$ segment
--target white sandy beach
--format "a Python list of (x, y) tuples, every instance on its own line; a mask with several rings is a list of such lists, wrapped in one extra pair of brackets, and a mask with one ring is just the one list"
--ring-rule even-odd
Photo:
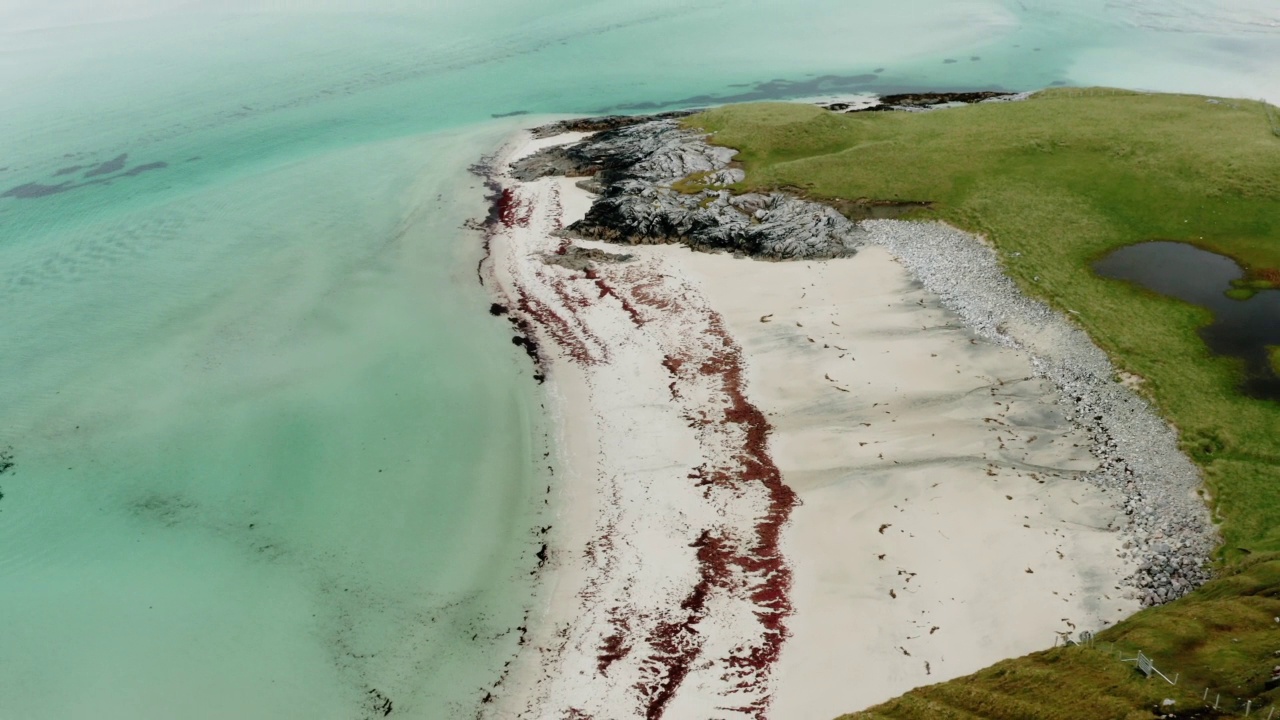
[(993, 662), (1053, 645), (1055, 633), (1098, 629), (1140, 609), (1118, 586), (1133, 569), (1117, 558), (1119, 537), (1107, 527), (1118, 517), (1111, 497), (1074, 479), (1075, 472), (1095, 467), (1086, 438), (1064, 421), (1049, 383), (1036, 379), (1022, 354), (974, 339), (880, 247), (866, 247), (854, 258), (817, 262), (772, 263), (663, 248), (689, 272), (746, 351), (750, 397), (767, 413), (774, 428), (770, 448), (785, 480), (803, 499), (786, 531), (783, 550), (794, 569), (792, 634), (775, 671), (778, 684), (771, 718), (832, 717), (894, 697), (911, 688), (969, 674)]
[[(492, 230), (487, 279), (502, 302), (532, 330), (544, 362), (549, 407), (559, 420), (557, 505), (542, 599), (523, 652), (491, 704), (494, 718), (829, 718), (1053, 644), (1056, 633), (1099, 628), (1138, 609), (1118, 588), (1133, 569), (1120, 560), (1114, 499), (1073, 476), (1093, 466), (1086, 439), (1062, 418), (1052, 386), (1033, 378), (1027, 357), (972, 337), (881, 248), (867, 248), (851, 259), (775, 264), (669, 246), (627, 247), (581, 242), (577, 245), (635, 257), (629, 262), (596, 262), (585, 272), (542, 262), (566, 242), (552, 233), (585, 213), (591, 199), (564, 177), (522, 184), (507, 178), (501, 223)], [(509, 159), (570, 137), (524, 144)]]

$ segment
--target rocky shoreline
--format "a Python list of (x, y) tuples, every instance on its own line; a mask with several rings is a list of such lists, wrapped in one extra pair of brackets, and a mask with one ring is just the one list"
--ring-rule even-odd
[(1029, 93), (1011, 93), (999, 91), (977, 91), (973, 92), (930, 93), (910, 93), (885, 95), (868, 104), (842, 102), (828, 103), (820, 106), (832, 111), (846, 113), (896, 111), (918, 112), (970, 104), (997, 102), (1015, 102), (1029, 97)]
[[(1220, 541), (1203, 502), (1197, 495), (1201, 482), (1198, 470), (1178, 449), (1176, 432), (1133, 389), (1117, 381), (1117, 370), (1087, 335), (1063, 315), (1024, 295), (1002, 270), (998, 256), (978, 238), (941, 224), (887, 220), (854, 221), (829, 206), (780, 192), (735, 195), (726, 187), (744, 179), (743, 171), (733, 165), (734, 150), (709, 145), (701, 134), (681, 128), (679, 113), (639, 118), (602, 118), (561, 122), (532, 131), (537, 138), (572, 132), (595, 133), (579, 143), (545, 149), (512, 165), (511, 175), (525, 181), (556, 175), (584, 178), (578, 184), (599, 195), (584, 218), (563, 230), (567, 236), (627, 244), (681, 243), (700, 250), (724, 251), (771, 260), (812, 260), (849, 256), (868, 243), (888, 249), (926, 289), (939, 295), (977, 336), (1030, 353), (1037, 373), (1060, 389), (1068, 414), (1090, 437), (1099, 468), (1082, 476), (1085, 481), (1122, 494), (1124, 552), (1141, 567), (1128, 583), (1147, 606), (1164, 603), (1186, 594), (1210, 578), (1209, 555)], [(913, 109), (959, 101), (1017, 100), (1017, 96), (980, 94), (973, 98), (928, 97), (911, 104)], [(592, 257), (571, 259), (589, 269)]]
[[(861, 230), (834, 209), (778, 192), (735, 195), (724, 187), (743, 180), (744, 171), (730, 166), (735, 151), (706, 144), (698, 134), (682, 129), (675, 119), (663, 118), (604, 131), (570, 147), (552, 147), (514, 164), (511, 174), (524, 182), (551, 175), (588, 178), (583, 186), (600, 195), (585, 217), (565, 230), (574, 237), (627, 244), (681, 243), (702, 250), (723, 250), (772, 259), (829, 258), (852, 255), (861, 241)], [(695, 175), (698, 187), (677, 187), (678, 182)]]
[(1138, 563), (1139, 571), (1128, 580), (1147, 607), (1179, 598), (1210, 579), (1209, 556), (1220, 541), (1205, 505), (1196, 492), (1201, 486), (1200, 470), (1178, 449), (1177, 434), (1150, 404), (1125, 383), (1118, 382), (1118, 371), (1082, 329), (1041, 301), (1027, 297), (1003, 271), (996, 253), (976, 237), (939, 223), (884, 221), (867, 221), (868, 241), (886, 247), (925, 288), (941, 297), (944, 306), (958, 314), (969, 329), (984, 339), (1030, 353), (1036, 372), (1059, 388), (1069, 418), (1089, 434), (1099, 468), (1081, 479), (1122, 494), (1126, 523), (1118, 529), (1125, 535), (1124, 552)]

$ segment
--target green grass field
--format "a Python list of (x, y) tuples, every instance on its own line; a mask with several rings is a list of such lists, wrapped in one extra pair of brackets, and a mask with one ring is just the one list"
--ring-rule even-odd
[[(1247, 398), (1238, 392), (1242, 369), (1237, 361), (1211, 355), (1195, 331), (1211, 320), (1206, 310), (1092, 274), (1090, 263), (1116, 247), (1152, 239), (1185, 241), (1237, 259), (1255, 280), (1280, 277), (1280, 137), (1272, 132), (1271, 108), (1255, 101), (1104, 91), (1052, 90), (1020, 103), (978, 105), (939, 112), (838, 114), (798, 103), (731, 106), (700, 113), (686, 122), (711, 132), (713, 142), (736, 148), (748, 178), (735, 191), (782, 188), (831, 204), (855, 217), (884, 202), (927, 202), (908, 216), (939, 219), (988, 237), (997, 248), (1010, 275), (1028, 292), (1071, 312), (1122, 369), (1145, 378), (1141, 388), (1180, 432), (1182, 446), (1204, 471), (1207, 492), (1224, 538), (1219, 554), (1221, 579), (1175, 604), (1141, 613), (1104, 634), (1115, 643), (1131, 643), (1202, 684), (1258, 694), (1280, 647), (1280, 550), (1280, 403)], [(1103, 653), (1071, 655), (1069, 648), (1010, 661), (966, 679), (916, 691), (858, 718), (1151, 718), (1146, 691)], [(1051, 688), (1091, 704), (1089, 713), (1054, 714), (1036, 705)]]

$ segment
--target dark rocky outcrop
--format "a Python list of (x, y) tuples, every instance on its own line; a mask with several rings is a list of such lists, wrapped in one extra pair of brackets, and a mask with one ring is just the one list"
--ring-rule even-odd
[(577, 271), (588, 271), (597, 263), (618, 263), (627, 262), (633, 259), (633, 255), (611, 253), (595, 248), (585, 248), (575, 245), (567, 245), (558, 253), (544, 256), (544, 262)]
[(513, 164), (511, 172), (516, 179), (531, 180), (550, 175), (586, 177), (585, 186), (600, 195), (583, 219), (567, 228), (567, 235), (624, 244), (682, 243), (701, 250), (725, 250), (768, 259), (828, 258), (852, 255), (860, 243), (860, 231), (844, 216), (827, 206), (779, 193), (733, 195), (726, 187), (745, 179), (742, 171), (731, 166), (735, 150), (709, 145), (702, 134), (684, 129), (668, 116), (657, 116), (605, 130), (577, 144), (545, 150)]
[(595, 117), (569, 119), (552, 123), (535, 128), (531, 131), (536, 138), (546, 138), (572, 132), (595, 133), (618, 129), (656, 120), (667, 119), (677, 119), (694, 114), (695, 110), (681, 110), (652, 115), (611, 115)]
[(1026, 93), (1013, 93), (998, 91), (978, 91), (974, 92), (913, 93), (886, 95), (879, 98), (878, 104), (867, 106), (857, 106), (847, 103), (834, 103), (823, 105), (826, 109), (844, 113), (894, 111), (920, 111), (958, 104), (973, 104), (983, 102), (994, 102), (1013, 101), (1025, 98)]

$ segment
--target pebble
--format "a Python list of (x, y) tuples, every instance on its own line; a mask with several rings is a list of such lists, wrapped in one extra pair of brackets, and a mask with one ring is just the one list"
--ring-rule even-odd
[(887, 248), (925, 288), (938, 295), (945, 307), (957, 313), (971, 330), (989, 341), (1029, 353), (1036, 375), (1052, 382), (1061, 392), (1061, 401), (1071, 420), (1089, 434), (1099, 467), (1081, 478), (1120, 497), (1116, 505), (1124, 514), (1120, 531), (1124, 536), (1123, 546), (1137, 562), (1137, 571), (1125, 581), (1149, 606), (1165, 603), (1188, 593), (1211, 578), (1210, 555), (1221, 539), (1197, 493), (1203, 483), (1198, 469), (1178, 448), (1176, 432), (1145, 399), (1117, 380), (1117, 369), (1081, 328), (1042, 302), (1027, 297), (1003, 271), (996, 253), (977, 237), (940, 223), (877, 220), (860, 223), (868, 232), (867, 241)]

